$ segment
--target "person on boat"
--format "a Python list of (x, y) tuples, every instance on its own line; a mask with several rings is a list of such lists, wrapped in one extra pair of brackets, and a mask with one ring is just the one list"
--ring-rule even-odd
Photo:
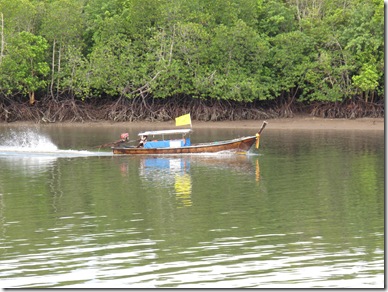
[(125, 142), (129, 140), (129, 134), (127, 133), (122, 133), (120, 136), (120, 140), (121, 142)]
[(137, 147), (138, 148), (144, 147), (144, 143), (145, 144), (147, 140), (147, 136), (141, 136), (139, 143)]

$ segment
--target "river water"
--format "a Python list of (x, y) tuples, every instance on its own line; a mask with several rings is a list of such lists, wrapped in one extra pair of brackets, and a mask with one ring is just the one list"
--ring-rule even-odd
[[(158, 157), (113, 156), (110, 151), (102, 151), (92, 146), (116, 140), (123, 130), (135, 135), (139, 129), (118, 129), (95, 127), (66, 127), (58, 125), (25, 127), (0, 125), (0, 284), (4, 288), (245, 288), (384, 288), (384, 131), (298, 131), (272, 130), (269, 124), (261, 136), (260, 150), (249, 155), (214, 154)], [(200, 142), (255, 134), (251, 129), (198, 129), (193, 132), (190, 140)]]

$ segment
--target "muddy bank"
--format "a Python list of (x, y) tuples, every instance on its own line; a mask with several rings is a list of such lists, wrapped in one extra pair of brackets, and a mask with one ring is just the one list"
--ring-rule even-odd
[[(265, 119), (268, 123), (266, 130), (273, 129), (296, 130), (375, 130), (384, 131), (384, 118), (370, 118), (348, 119), (330, 119), (305, 116), (299, 116), (291, 118), (287, 118)], [(111, 122), (107, 121), (89, 122), (78, 122), (42, 123), (38, 125), (51, 126), (76, 127), (102, 127), (113, 128), (117, 127), (121, 128), (130, 127), (137, 127), (153, 129), (175, 129), (175, 122), (173, 121), (161, 122), (148, 122), (144, 121), (138, 122)], [(221, 121), (211, 122), (197, 121), (193, 120), (192, 123), (193, 129), (198, 128), (246, 128), (259, 129), (262, 123), (262, 120)], [(0, 123), (0, 126), (35, 126), (39, 124), (31, 122), (15, 122), (11, 123)]]

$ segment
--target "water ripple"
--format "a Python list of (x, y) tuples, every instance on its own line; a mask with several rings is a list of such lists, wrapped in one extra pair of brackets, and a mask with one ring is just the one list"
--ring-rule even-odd
[[(218, 288), (236, 288), (249, 287), (253, 288), (332, 287), (382, 287), (384, 282), (382, 279), (383, 261), (380, 250), (375, 250), (374, 259), (366, 263), (362, 260), (367, 252), (361, 247), (356, 251), (345, 250), (329, 253), (324, 250), (321, 243), (316, 246), (314, 239), (310, 241), (260, 245), (257, 238), (290, 237), (285, 234), (240, 238), (232, 237), (217, 238), (210, 242), (203, 242), (198, 245), (180, 251), (178, 255), (173, 255), (171, 250), (159, 248), (162, 242), (149, 239), (127, 241), (107, 244), (85, 243), (82, 238), (68, 239), (74, 245), (62, 246), (43, 246), (38, 248), (35, 253), (17, 256), (4, 255), (0, 266), (0, 279), (4, 287), (46, 287), (87, 288), (120, 287), (137, 287)], [(239, 254), (230, 254), (237, 247), (243, 251)], [(299, 250), (291, 252), (292, 246), (298, 246)], [(109, 232), (103, 236), (111, 236)]]

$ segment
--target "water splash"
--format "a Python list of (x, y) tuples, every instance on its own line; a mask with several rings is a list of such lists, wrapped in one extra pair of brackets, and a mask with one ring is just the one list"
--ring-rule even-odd
[(49, 137), (46, 136), (31, 129), (22, 132), (18, 132), (12, 131), (5, 135), (1, 137), (0, 149), (4, 151), (12, 151), (35, 152), (54, 152), (58, 150), (58, 147), (51, 141)]
[(58, 149), (57, 145), (54, 144), (49, 137), (33, 129), (29, 129), (22, 131), (11, 131), (0, 136), (0, 157), (30, 158), (34, 159), (43, 157), (47, 158), (72, 157), (99, 156), (111, 156), (112, 152), (93, 152), (86, 150), (72, 150), (70, 149), (66, 150)]

